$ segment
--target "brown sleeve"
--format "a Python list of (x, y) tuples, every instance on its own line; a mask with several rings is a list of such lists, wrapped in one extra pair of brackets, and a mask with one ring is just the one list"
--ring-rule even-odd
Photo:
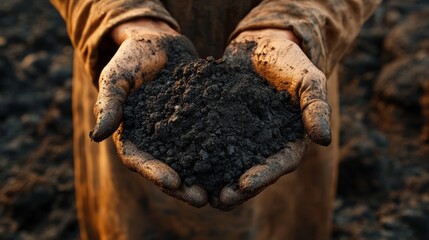
[(98, 76), (101, 70), (113, 54), (116, 48), (110, 38), (103, 37), (115, 26), (123, 22), (134, 18), (145, 17), (157, 18), (166, 22), (171, 25), (174, 29), (179, 30), (178, 24), (170, 15), (159, 0), (50, 0), (59, 12), (66, 22), (67, 30), (73, 46), (84, 62), (86, 70), (90, 73), (93, 79), (94, 83), (98, 82)]
[(265, 0), (251, 11), (239, 24), (231, 36), (233, 38), (242, 31), (267, 28), (277, 28), (293, 30), (296, 35), (302, 40), (302, 49), (315, 65), (328, 76), (342, 56), (349, 45), (357, 35), (362, 25), (373, 12), (382, 0), (309, 0), (305, 1), (293, 0)]

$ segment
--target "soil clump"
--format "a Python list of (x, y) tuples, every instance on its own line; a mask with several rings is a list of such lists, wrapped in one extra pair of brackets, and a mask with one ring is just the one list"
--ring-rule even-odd
[[(215, 59), (211, 57), (206, 59), (180, 58), (169, 56), (170, 61), (155, 81), (147, 82), (127, 99), (124, 115), (124, 127), (123, 138), (131, 140), (140, 149), (151, 154), (156, 158), (166, 163), (176, 170), (184, 183), (189, 186), (197, 184), (206, 189), (209, 195), (218, 196), (221, 189), (227, 185), (236, 185), (239, 178), (245, 171), (255, 165), (264, 163), (265, 159), (285, 147), (287, 143), (305, 137), (299, 106), (292, 103), (288, 92), (278, 92), (251, 69), (250, 64), (238, 61), (233, 62)], [(176, 63), (173, 59), (182, 59), (180, 64)], [(178, 51), (169, 51), (171, 56)]]

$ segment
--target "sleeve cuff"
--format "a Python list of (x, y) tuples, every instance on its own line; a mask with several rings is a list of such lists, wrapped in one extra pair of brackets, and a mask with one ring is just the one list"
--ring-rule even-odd
[(301, 39), (302, 43), (301, 47), (304, 52), (317, 67), (328, 76), (329, 76), (335, 66), (349, 45), (354, 39), (358, 33), (362, 24), (370, 15), (379, 3), (379, 0), (374, 0), (372, 4), (365, 5), (363, 0), (358, 3), (352, 3), (360, 1), (345, 1), (341, 2), (324, 0), (322, 1), (306, 1), (266, 0), (251, 11), (239, 24), (229, 39), (235, 38), (241, 32), (248, 30), (252, 30), (268, 28), (275, 28), (291, 30)]
[(83, 29), (81, 39), (76, 47), (84, 61), (86, 69), (90, 74), (95, 85), (98, 86), (98, 78), (102, 69), (108, 62), (114, 54), (117, 49), (117, 46), (110, 39), (105, 37), (115, 26), (122, 23), (133, 19), (146, 17), (159, 19), (168, 23), (171, 27), (177, 31), (180, 31), (179, 25), (171, 16), (159, 2), (143, 1), (143, 3), (129, 4), (119, 4), (123, 1), (113, 1), (110, 3), (104, 3), (103, 5), (101, 1), (94, 4), (90, 9), (88, 21)]

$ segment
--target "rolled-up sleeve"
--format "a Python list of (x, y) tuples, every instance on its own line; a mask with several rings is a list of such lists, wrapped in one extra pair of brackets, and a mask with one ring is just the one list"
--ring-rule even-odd
[(241, 32), (247, 30), (251, 30), (267, 28), (276, 28), (292, 30), (302, 41), (302, 49), (315, 65), (327, 75), (329, 75), (344, 53), (347, 48), (357, 35), (362, 25), (373, 12), (382, 0), (309, 0), (305, 1), (293, 0), (265, 0), (252, 10), (239, 24), (231, 36), (232, 39)]
[(165, 21), (175, 29), (179, 31), (179, 27), (177, 23), (165, 9), (161, 2), (157, 0), (51, 0), (51, 2), (57, 9), (66, 22), (67, 31), (75, 50), (82, 59), (85, 65), (86, 70), (90, 73), (95, 84), (102, 67), (107, 63), (109, 56), (113, 50), (108, 48), (109, 44), (103, 43), (104, 36), (115, 26), (121, 23), (135, 18), (146, 17), (155, 18)]

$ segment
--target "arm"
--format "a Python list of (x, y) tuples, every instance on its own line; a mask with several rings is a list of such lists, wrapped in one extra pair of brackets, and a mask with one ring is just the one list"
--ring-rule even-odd
[(87, 70), (91, 75), (94, 83), (97, 87), (100, 72), (114, 54), (118, 47), (110, 38), (109, 33), (115, 26), (133, 19), (140, 18), (149, 18), (159, 20), (166, 23), (175, 30), (179, 32), (179, 27), (177, 23), (164, 8), (159, 0), (104, 0), (95, 1), (73, 0), (51, 0), (51, 2), (59, 12), (66, 22), (67, 30), (73, 46), (83, 60)]
[(290, 30), (301, 40), (301, 48), (308, 57), (325, 75), (329, 76), (334, 67), (350, 44), (358, 34), (362, 25), (375, 10), (382, 0), (346, 0), (342, 1), (332, 0), (311, 0), (307, 1), (281, 0), (265, 0), (251, 11), (239, 24), (231, 36), (232, 40), (240, 33), (244, 31), (271, 28)]
[(103, 1), (77, 0), (62, 1), (52, 0), (53, 4), (57, 7), (67, 24), (68, 33), (74, 47), (84, 62), (86, 67), (99, 91), (97, 100), (94, 107), (94, 112), (96, 116), (96, 125), (89, 135), (93, 141), (99, 142), (109, 137), (116, 131), (115, 135), (113, 139), (119, 156), (125, 166), (143, 176), (158, 186), (161, 190), (170, 195), (194, 206), (201, 207), (207, 203), (207, 196), (204, 190), (197, 186), (186, 187), (181, 182), (179, 175), (168, 165), (139, 150), (131, 141), (123, 141), (120, 136), (121, 130), (117, 131), (122, 121), (123, 106), (129, 94), (140, 87), (144, 81), (152, 80), (168, 61), (167, 51), (173, 46), (182, 50), (183, 57), (196, 56), (196, 51), (192, 43), (186, 38), (178, 33), (178, 28), (177, 24), (157, 0), (107, 0)]
[[(325, 76), (329, 76), (349, 45), (354, 39), (360, 30), (361, 26), (373, 12), (382, 0), (310, 0), (306, 1), (288, 0), (265, 0), (251, 11), (239, 24), (230, 37), (238, 41), (255, 40), (261, 43), (252, 54), (261, 54), (257, 59), (252, 59), (255, 70), (279, 90), (289, 91), (297, 103), (301, 106), (303, 121), (310, 139), (321, 145), (327, 145), (331, 142), (329, 129), (330, 115), (330, 108), (327, 102), (327, 85)], [(286, 69), (287, 65), (292, 66), (294, 70)], [(259, 64), (266, 61), (270, 64)], [(271, 52), (270, 48), (276, 50)], [(294, 37), (299, 38), (298, 42)]]

